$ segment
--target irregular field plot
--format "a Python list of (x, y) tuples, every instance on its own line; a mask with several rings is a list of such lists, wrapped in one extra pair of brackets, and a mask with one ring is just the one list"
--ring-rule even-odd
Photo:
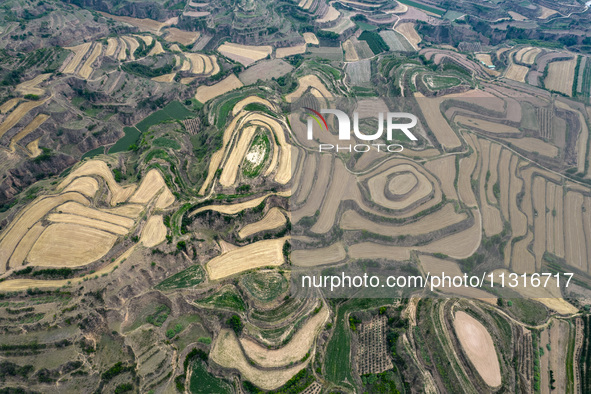
[(548, 66), (548, 74), (544, 82), (545, 87), (550, 90), (560, 92), (568, 96), (572, 96), (572, 89), (577, 58), (576, 57), (570, 60), (551, 62)]

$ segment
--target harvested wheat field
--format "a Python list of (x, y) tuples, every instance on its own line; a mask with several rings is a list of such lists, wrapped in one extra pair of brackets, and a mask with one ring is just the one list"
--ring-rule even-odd
[(45, 103), (48, 99), (37, 101), (26, 101), (22, 103), (8, 115), (0, 125), (0, 138), (8, 131), (13, 127), (31, 110)]
[(452, 130), (447, 121), (443, 116), (440, 110), (440, 106), (443, 100), (439, 98), (426, 98), (421, 93), (417, 92), (415, 96), (429, 128), (434, 134), (440, 144), (445, 148), (451, 149), (461, 146), (461, 142), (455, 132)]
[(505, 74), (505, 78), (513, 80), (519, 82), (525, 83), (525, 78), (529, 70), (527, 67), (515, 64), (511, 64), (507, 70)]
[(63, 191), (64, 192), (73, 191), (78, 192), (82, 194), (87, 197), (93, 197), (97, 192), (99, 187), (98, 183), (94, 178), (90, 177), (81, 177), (72, 181)]
[(176, 75), (175, 71), (174, 73), (166, 74), (156, 77), (155, 77), (150, 80), (157, 82), (170, 83), (174, 82), (174, 79)]
[(166, 240), (167, 230), (163, 222), (163, 218), (160, 214), (155, 216), (151, 216), (146, 223), (142, 231), (140, 241), (145, 247), (153, 247), (161, 243)]
[(228, 329), (222, 329), (212, 345), (212, 349), (210, 355), (211, 360), (223, 367), (228, 368), (237, 369), (244, 379), (265, 390), (271, 390), (279, 387), (283, 385), (308, 364), (309, 360), (293, 367), (269, 370), (261, 370), (252, 365), (246, 358), (234, 333)]
[(296, 99), (300, 97), (310, 88), (312, 94), (320, 98), (332, 98), (333, 96), (330, 92), (320, 80), (316, 75), (306, 75), (298, 79), (298, 88), (293, 92), (285, 96), (287, 102), (291, 102), (294, 98)]
[[(397, 210), (404, 209), (426, 197), (433, 191), (433, 186), (428, 178), (416, 168), (408, 164), (401, 164), (390, 168), (376, 176), (373, 177), (367, 182), (371, 197), (376, 204), (390, 209)], [(415, 183), (410, 191), (412, 193), (392, 193), (392, 187), (396, 187), (398, 178), (402, 176), (406, 179), (410, 173), (415, 179)], [(394, 196), (400, 197), (392, 200), (386, 193), (387, 188)]]
[(493, 66), (491, 55), (487, 53), (481, 53), (475, 55), (476, 59), (480, 61), (482, 63), (487, 66)]
[(283, 226), (286, 222), (285, 216), (278, 207), (272, 207), (267, 213), (260, 221), (245, 225), (238, 233), (239, 238), (245, 238), (255, 234), (262, 231), (273, 230)]
[(58, 223), (75, 224), (89, 227), (111, 233), (118, 235), (126, 235), (129, 231), (127, 228), (120, 226), (107, 222), (73, 214), (56, 213), (52, 213), (48, 215), (47, 220), (52, 223)]
[(28, 124), (18, 133), (11, 139), (10, 145), (14, 150), (14, 145), (29, 134), (33, 132), (42, 124), (48, 119), (49, 119), (49, 115), (43, 114), (39, 114)]
[(250, 148), (253, 139), (258, 129), (256, 126), (252, 125), (244, 128), (241, 133), (239, 138), (234, 147), (230, 150), (229, 155), (224, 165), (219, 180), (221, 186), (226, 187), (233, 185), (236, 181), (240, 167), (240, 165), (243, 161), (246, 154)]
[(326, 305), (322, 305), (320, 311), (312, 316), (301, 328), (297, 330), (286, 345), (278, 349), (271, 350), (260, 345), (247, 337), (240, 338), (240, 342), (244, 350), (244, 353), (258, 365), (265, 368), (269, 368), (284, 367), (290, 364), (299, 362), (310, 352), (318, 332), (325, 324), (329, 315), (329, 309)]
[(351, 40), (350, 39), (344, 42), (343, 42), (342, 46), (345, 53), (345, 61), (350, 62), (355, 62), (359, 60), (359, 57)]
[[(45, 94), (45, 89), (39, 88), (36, 86), (48, 79), (52, 74), (50, 73), (44, 73), (46, 74), (41, 74), (30, 80), (19, 84), (18, 84), (14, 90), (24, 95), (28, 94), (32, 94), (40, 96)], [(19, 100), (17, 99), (11, 99), (14, 100)], [(4, 113), (6, 111), (1, 111)]]
[(144, 206), (137, 204), (127, 204), (112, 208), (107, 208), (99, 209), (104, 212), (116, 215), (124, 216), (130, 218), (135, 218), (139, 217), (141, 213), (144, 209)]
[(565, 221), (564, 226), (565, 235), (564, 233), (565, 244), (566, 260), (568, 264), (588, 273), (588, 263), (587, 248), (583, 220), (584, 215), (589, 215), (590, 213), (583, 211), (584, 195), (571, 191), (567, 191), (564, 201), (564, 217)]
[(86, 265), (99, 259), (110, 251), (117, 239), (116, 235), (97, 229), (76, 224), (62, 223), (55, 223), (46, 228), (32, 248), (27, 259), (32, 266), (53, 267), (77, 267)]
[(111, 57), (115, 55), (117, 47), (118, 47), (118, 42), (116, 38), (114, 37), (109, 37), (107, 40), (107, 47), (105, 52), (105, 56)]
[(40, 138), (37, 138), (29, 143), (26, 147), (29, 152), (31, 158), (34, 158), (38, 156), (42, 153), (41, 149), (39, 148), (39, 144)]
[(406, 247), (391, 246), (387, 246), (370, 242), (362, 242), (349, 246), (348, 251), (349, 257), (355, 259), (382, 259), (398, 261), (404, 261), (410, 259), (410, 248)]
[(290, 193), (284, 192), (282, 193), (269, 193), (263, 196), (241, 203), (234, 204), (228, 205), (212, 205), (201, 207), (197, 209), (190, 214), (192, 216), (199, 213), (204, 211), (211, 210), (225, 214), (235, 214), (245, 209), (253, 208), (257, 206), (267, 198), (271, 195), (288, 196)]
[(277, 48), (276, 51), (276, 57), (278, 58), (282, 58), (299, 54), (302, 54), (306, 52), (306, 43), (303, 44), (290, 47)]
[(235, 104), (232, 110), (232, 115), (235, 116), (239, 114), (245, 106), (249, 104), (256, 103), (261, 104), (265, 106), (273, 111), (277, 111), (276, 106), (269, 101), (258, 96), (250, 96)]
[(76, 178), (82, 176), (98, 176), (104, 179), (108, 186), (111, 193), (111, 197), (110, 202), (113, 207), (120, 202), (126, 201), (131, 195), (135, 189), (137, 185), (130, 185), (122, 188), (115, 180), (113, 174), (104, 161), (96, 160), (88, 160), (69, 174), (58, 186), (57, 190), (61, 190), (72, 182)]
[(468, 257), (475, 253), (481, 243), (482, 237), (482, 219), (479, 210), (472, 210), (474, 217), (475, 224), (466, 230), (458, 232), (430, 243), (426, 245), (417, 247), (418, 250), (429, 253), (442, 253), (457, 259), (463, 259)]
[(548, 8), (544, 6), (540, 5), (541, 13), (541, 14), (538, 18), (542, 19), (546, 19), (550, 16), (554, 15), (554, 14), (558, 13), (558, 11)]
[(72, 47), (66, 47), (64, 48), (74, 52), (74, 56), (63, 70), (62, 72), (65, 74), (73, 74), (78, 67), (81, 61), (84, 57), (90, 48), (93, 43), (89, 42), (85, 43)]
[(46, 227), (39, 223), (36, 223), (25, 235), (19, 243), (15, 249), (9, 261), (9, 267), (17, 268), (24, 264), (25, 260), (31, 249), (39, 237), (44, 231)]
[(165, 52), (160, 41), (156, 41), (153, 48), (150, 51), (147, 56), (152, 56), (160, 54)]
[(242, 82), (233, 74), (231, 74), (223, 80), (213, 85), (209, 86), (202, 86), (198, 87), (194, 98), (203, 103), (205, 103), (210, 100), (214, 98), (224, 94), (232, 90), (237, 89), (243, 86)]
[(70, 201), (63, 204), (54, 209), (60, 214), (70, 214), (92, 219), (99, 221), (110, 223), (129, 229), (134, 225), (134, 220), (130, 218), (111, 213), (110, 213), (95, 209), (79, 203)]
[(427, 162), (424, 166), (427, 170), (434, 174), (440, 181), (440, 185), (443, 193), (448, 197), (446, 198), (457, 199), (457, 192), (454, 186), (454, 181), (456, 176), (455, 157), (451, 156), (447, 156), (445, 157)]
[(90, 55), (81, 68), (79, 74), (83, 79), (88, 79), (93, 71), (92, 65), (100, 55), (102, 51), (102, 43), (97, 43), (94, 48)]
[(123, 41), (124, 39), (126, 43), (129, 50), (129, 56), (130, 60), (135, 60), (135, 56), (134, 55), (135, 51), (139, 48), (139, 44), (135, 38), (130, 36), (123, 36)]
[(218, 48), (218, 52), (227, 57), (248, 67), (250, 65), (257, 61), (265, 58), (271, 54), (274, 49), (270, 46), (256, 46), (236, 44), (227, 42), (223, 44)]
[(16, 106), (20, 100), (20, 98), (12, 98), (7, 101), (0, 106), (0, 112), (1, 114), (5, 114), (9, 112), (12, 108)]
[(407, 40), (412, 46), (416, 50), (420, 49), (419, 48), (418, 44), (423, 40), (416, 31), (414, 23), (400, 23), (396, 26), (395, 30), (404, 36)]
[(540, 48), (529, 47), (525, 47), (521, 49), (515, 54), (515, 60), (521, 63), (532, 65), (534, 62), (537, 55), (541, 52)]
[(312, 45), (319, 45), (319, 41), (315, 34), (311, 32), (305, 32), (307, 33), (303, 33), (303, 37), (306, 43)]
[(495, 347), (490, 335), (484, 326), (477, 320), (463, 311), (456, 312), (453, 324), (456, 334), (466, 355), (486, 384), (492, 387), (500, 386), (502, 382), (500, 368)]
[(167, 188), (166, 184), (162, 176), (159, 171), (155, 169), (151, 169), (145, 176), (137, 190), (129, 200), (129, 202), (133, 203), (137, 203), (144, 204), (148, 202), (163, 188)]
[(207, 271), (211, 280), (218, 280), (247, 270), (270, 266), (279, 266), (284, 263), (284, 259), (282, 249), (287, 237), (276, 239), (259, 241), (230, 251), (214, 258), (206, 264)]
[(521, 133), (520, 130), (512, 126), (507, 125), (499, 123), (492, 122), (487, 120), (478, 119), (462, 115), (459, 115), (454, 118), (454, 120), (457, 124), (469, 128), (491, 133), (516, 134)]
[(575, 77), (575, 69), (577, 60), (576, 56), (569, 60), (552, 62), (548, 64), (548, 73), (546, 78), (544, 81), (544, 85), (548, 90), (560, 92), (570, 97), (572, 94), (573, 81)]
[(188, 46), (194, 43), (200, 36), (200, 32), (194, 32), (181, 30), (177, 28), (167, 28), (167, 33), (164, 39), (169, 42), (177, 42), (185, 46)]
[(510, 143), (519, 148), (529, 152), (536, 152), (542, 155), (550, 157), (556, 157), (558, 154), (558, 148), (552, 144), (548, 143), (536, 138), (526, 137), (522, 138), (508, 138), (503, 140)]
[(147, 46), (152, 45), (153, 40), (154, 40), (152, 36), (144, 35), (133, 35), (136, 37), (142, 40)]
[(292, 263), (297, 266), (304, 267), (312, 267), (327, 264), (336, 263), (344, 260), (348, 256), (341, 242), (338, 242), (326, 247), (311, 249), (294, 249), (291, 254)]
[(117, 56), (117, 60), (121, 61), (125, 61), (127, 58), (127, 45), (126, 41), (121, 38), (119, 40), (119, 51)]
[(151, 32), (155, 34), (159, 34), (162, 27), (166, 26), (166, 22), (160, 22), (150, 19), (141, 19), (125, 16), (114, 15), (110, 14), (100, 11), (97, 12), (105, 17), (113, 19), (117, 21), (129, 24), (137, 27), (142, 31), (147, 31)]

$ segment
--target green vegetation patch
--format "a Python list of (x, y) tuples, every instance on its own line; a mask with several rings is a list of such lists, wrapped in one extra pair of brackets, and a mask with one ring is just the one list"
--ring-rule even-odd
[(400, 3), (420, 9), (433, 13), (440, 16), (443, 16), (446, 12), (445, 10), (441, 10), (427, 5), (410, 0), (399, 0)]
[(196, 300), (195, 303), (203, 305), (207, 305), (218, 308), (222, 308), (234, 310), (239, 311), (245, 311), (246, 307), (245, 302), (235, 288), (231, 287), (226, 287), (219, 291), (201, 300)]
[(370, 48), (374, 54), (378, 54), (389, 50), (388, 46), (383, 39), (379, 34), (373, 31), (364, 31), (359, 37), (359, 39), (367, 42)]
[(145, 133), (151, 126), (168, 121), (177, 120), (182, 120), (196, 116), (193, 112), (189, 111), (185, 106), (178, 101), (172, 101), (160, 110), (155, 112), (148, 116), (138, 123), (136, 125), (137, 129)]
[(179, 143), (175, 140), (170, 139), (162, 137), (156, 139), (152, 141), (152, 145), (158, 147), (170, 148), (175, 150), (179, 150), (181, 147)]
[(195, 360), (192, 365), (191, 379), (189, 384), (190, 392), (193, 393), (201, 393), (205, 394), (216, 393), (232, 393), (233, 391), (230, 386), (223, 380), (212, 375), (207, 371), (206, 364), (199, 360)]
[(271, 147), (269, 139), (266, 133), (257, 133), (255, 136), (249, 150), (245, 156), (243, 163), (243, 174), (248, 177), (251, 178), (257, 177), (267, 161)]
[(548, 312), (545, 306), (538, 302), (532, 300), (521, 298), (515, 298), (511, 300), (513, 304), (505, 309), (518, 320), (529, 325), (537, 325), (546, 321), (548, 317)]
[(109, 149), (108, 154), (115, 153), (126, 151), (136, 146), (141, 134), (136, 127), (124, 127), (125, 136), (121, 138)]
[(241, 278), (241, 282), (244, 287), (251, 296), (263, 302), (268, 302), (273, 300), (288, 290), (288, 283), (282, 274), (276, 271), (264, 272), (260, 271), (257, 271), (246, 274)]
[(424, 76), (424, 80), (429, 88), (433, 90), (437, 90), (446, 89), (459, 85), (463, 81), (461, 79), (453, 76), (444, 76), (432, 74), (428, 74)]
[(154, 287), (159, 290), (167, 290), (183, 288), (189, 288), (197, 285), (203, 282), (205, 278), (205, 273), (203, 269), (200, 265), (194, 265), (164, 280)]
[(168, 306), (164, 305), (159, 305), (156, 310), (156, 312), (146, 317), (146, 322), (158, 327), (162, 326), (167, 319), (169, 314), (170, 314), (170, 309)]

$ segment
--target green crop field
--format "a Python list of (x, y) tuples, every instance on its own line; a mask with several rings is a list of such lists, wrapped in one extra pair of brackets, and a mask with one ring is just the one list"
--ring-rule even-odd
[(189, 288), (203, 282), (205, 278), (205, 273), (203, 269), (200, 265), (194, 265), (166, 279), (154, 287), (160, 290), (168, 290), (182, 288)]
[(422, 3), (420, 3), (410, 0), (398, 0), (401, 2), (400, 3), (420, 9), (433, 13), (437, 15), (442, 16), (446, 13), (446, 11), (435, 8)]
[(138, 141), (141, 134), (136, 127), (124, 127), (125, 136), (121, 138), (109, 149), (108, 154), (115, 153), (126, 151), (133, 145), (137, 144)]
[(202, 393), (206, 394), (215, 393), (232, 393), (233, 391), (227, 383), (221, 379), (215, 377), (209, 373), (208, 373), (204, 363), (199, 360), (195, 360), (192, 365), (192, 369), (190, 385), (190, 393)]
[(273, 300), (288, 289), (288, 285), (287, 281), (282, 275), (274, 271), (272, 272), (253, 272), (246, 275), (241, 279), (244, 286), (248, 292), (255, 298), (264, 302), (268, 302)]
[(172, 101), (160, 110), (155, 112), (148, 116), (138, 123), (136, 125), (137, 129), (145, 133), (152, 126), (164, 122), (174, 120), (183, 120), (194, 116), (194, 113), (190, 111), (182, 104), (178, 101)]
[(218, 292), (201, 300), (196, 300), (195, 303), (203, 305), (208, 305), (213, 307), (220, 308), (228, 309), (238, 311), (245, 311), (246, 305), (242, 298), (234, 288), (225, 288)]
[(373, 31), (365, 31), (359, 36), (359, 40), (366, 41), (373, 53), (377, 55), (378, 54), (389, 50), (388, 46), (382, 37), (377, 33)]
[(105, 148), (102, 146), (101, 146), (85, 153), (81, 158), (81, 160), (85, 159), (86, 158), (91, 158), (104, 153)]

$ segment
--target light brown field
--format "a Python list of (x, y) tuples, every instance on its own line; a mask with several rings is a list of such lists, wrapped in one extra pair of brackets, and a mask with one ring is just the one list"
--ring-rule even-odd
[(240, 167), (240, 165), (243, 161), (253, 139), (257, 131), (257, 126), (251, 125), (243, 129), (238, 140), (234, 146), (230, 151), (227, 159), (224, 165), (219, 179), (220, 185), (227, 187), (233, 185), (236, 181)]
[(491, 133), (504, 133), (519, 134), (520, 130), (514, 127), (503, 124), (480, 119), (473, 118), (462, 115), (458, 115), (453, 119), (456, 123), (469, 128), (476, 128), (483, 131)]
[(558, 11), (551, 9), (541, 5), (538, 6), (541, 8), (541, 15), (537, 18), (544, 19), (545, 19), (554, 14), (558, 13)]
[(25, 101), (22, 103), (8, 115), (0, 125), (0, 138), (8, 131), (13, 127), (31, 110), (45, 103), (48, 99), (37, 101)]
[(129, 50), (129, 56), (130, 60), (135, 60), (135, 54), (134, 56), (135, 51), (139, 48), (139, 44), (135, 38), (130, 36), (123, 36), (123, 41), (124, 39), (126, 43)]
[(513, 237), (518, 237), (526, 235), (528, 220), (527, 216), (521, 211), (517, 205), (517, 196), (522, 190), (523, 180), (517, 176), (517, 170), (519, 159), (517, 156), (513, 155), (511, 159), (510, 168), (509, 203), (509, 210), (511, 226), (513, 231)]
[(404, 261), (410, 259), (410, 248), (406, 247), (389, 246), (368, 242), (353, 244), (349, 246), (348, 251), (349, 257), (355, 259), (382, 259), (400, 261)]
[(477, 204), (471, 182), (471, 175), (476, 167), (477, 157), (475, 153), (467, 157), (462, 158), (459, 163), (459, 167), (458, 190), (460, 199), (468, 206), (476, 206)]
[(262, 104), (268, 108), (275, 111), (276, 109), (275, 105), (270, 102), (269, 101), (258, 96), (250, 96), (235, 104), (232, 110), (232, 115), (235, 116), (242, 111), (243, 108), (249, 104), (254, 103)]
[(81, 177), (72, 181), (62, 192), (67, 192), (71, 191), (78, 192), (82, 194), (87, 197), (93, 197), (97, 192), (99, 187), (98, 183), (94, 178), (90, 177)]
[(530, 274), (535, 272), (536, 266), (534, 257), (527, 248), (533, 239), (533, 233), (529, 231), (526, 237), (514, 243), (512, 253), (511, 266), (514, 272), (521, 274), (526, 273)]
[(109, 37), (107, 40), (107, 47), (104, 55), (110, 57), (114, 55), (118, 46), (117, 38), (113, 37)]
[(308, 352), (312, 352), (312, 347), (319, 330), (322, 329), (328, 318), (329, 314), (329, 309), (326, 305), (322, 305), (320, 311), (312, 316), (292, 337), (286, 345), (276, 350), (271, 350), (260, 345), (247, 337), (240, 338), (240, 342), (244, 350), (244, 353), (258, 365), (262, 367), (269, 368), (284, 367), (292, 363), (296, 363), (303, 359)]
[(466, 219), (467, 215), (463, 213), (456, 213), (453, 204), (446, 204), (443, 208), (412, 223), (396, 226), (378, 223), (362, 216), (355, 211), (349, 210), (342, 215), (340, 223), (341, 227), (345, 230), (361, 230), (394, 237), (401, 235), (408, 235), (413, 236), (437, 231), (458, 223)]
[(48, 79), (52, 74), (50, 73), (44, 73), (46, 74), (41, 74), (30, 80), (19, 84), (16, 86), (15, 90), (20, 93), (24, 95), (28, 94), (32, 94), (41, 96), (41, 95), (45, 94), (45, 89), (39, 88), (36, 86)]
[(238, 233), (239, 238), (245, 238), (262, 231), (271, 230), (281, 227), (286, 223), (286, 219), (284, 215), (279, 208), (273, 206), (267, 213), (260, 221), (245, 225)]
[(151, 79), (156, 82), (170, 83), (174, 82), (174, 77), (176, 76), (176, 72), (172, 72), (174, 73), (165, 74)]
[(535, 235), (533, 245), (533, 250), (536, 260), (536, 269), (540, 270), (543, 255), (546, 250), (546, 202), (545, 200), (546, 196), (546, 183), (543, 177), (535, 176), (533, 182), (532, 193), (533, 207), (537, 215), (534, 216), (534, 233)]
[(156, 209), (164, 209), (168, 207), (174, 203), (176, 199), (175, 197), (168, 187), (165, 187), (160, 195), (156, 201), (155, 206)]
[(503, 140), (510, 143), (514, 145), (519, 148), (529, 152), (537, 152), (542, 155), (550, 157), (556, 157), (558, 154), (558, 148), (552, 144), (548, 143), (536, 138), (526, 137), (522, 138), (507, 138)]
[(316, 22), (320, 24), (330, 22), (335, 20), (339, 17), (340, 13), (340, 12), (331, 5), (330, 5), (326, 14), (321, 17), (321, 18), (316, 20)]
[(166, 26), (166, 23), (160, 22), (153, 20), (145, 18), (146, 19), (141, 19), (125, 16), (114, 15), (99, 11), (98, 12), (105, 17), (113, 19), (117, 21), (129, 24), (137, 27), (142, 31), (147, 31), (151, 32), (155, 34), (159, 34), (162, 27)]
[(311, 88), (311, 93), (320, 98), (332, 98), (333, 96), (330, 92), (320, 80), (316, 75), (311, 74), (298, 78), (298, 88), (293, 92), (285, 96), (286, 101), (289, 103), (295, 98), (299, 98), (305, 93), (308, 88)]
[(211, 280), (218, 280), (247, 270), (270, 266), (279, 266), (284, 263), (284, 259), (282, 251), (283, 245), (288, 238), (285, 237), (277, 239), (259, 241), (233, 250), (229, 252), (216, 257), (209, 261), (206, 265), (207, 271)]
[[(311, 231), (317, 234), (324, 234), (330, 231), (334, 226), (339, 205), (339, 203), (352, 183), (353, 179), (348, 174), (345, 165), (337, 159), (334, 164), (335, 167), (331, 176), (331, 180), (329, 188), (324, 197), (324, 200), (317, 219), (311, 229)], [(382, 179), (386, 180), (386, 178), (375, 177), (371, 180), (378, 179)], [(383, 187), (379, 191), (383, 193)]]
[(20, 241), (14, 251), (9, 261), (9, 266), (16, 269), (24, 264), (25, 260), (31, 249), (35, 243), (46, 227), (40, 224), (41, 223), (36, 223), (25, 235)]
[(417, 247), (418, 250), (429, 253), (443, 253), (453, 258), (460, 259), (466, 258), (470, 256), (476, 251), (482, 240), (482, 219), (479, 210), (472, 210), (473, 215), (474, 213), (475, 222), (473, 226), (467, 229), (448, 236), (423, 246)]
[(350, 39), (344, 42), (343, 41), (342, 47), (345, 53), (345, 61), (350, 62), (355, 62), (359, 60), (359, 57), (351, 40)]
[(455, 160), (455, 156), (447, 156), (442, 158), (430, 161), (424, 164), (425, 168), (434, 174), (441, 182), (441, 189), (447, 198), (457, 199), (457, 193), (454, 187), (454, 182), (456, 175)]
[(147, 46), (151, 45), (153, 41), (153, 37), (148, 35), (133, 35), (136, 37), (142, 40)]
[(586, 272), (588, 271), (588, 262), (586, 246), (586, 241), (583, 223), (583, 216), (590, 213), (584, 213), (583, 208), (584, 198), (582, 194), (570, 191), (567, 191), (564, 202), (564, 233), (566, 257), (566, 262), (570, 265)]
[(78, 193), (69, 192), (56, 196), (48, 196), (40, 197), (35, 200), (19, 213), (11, 223), (6, 228), (0, 236), (0, 273), (5, 271), (6, 267), (6, 263), (13, 252), (17, 245), (31, 227), (32, 227), (48, 212), (55, 207), (67, 201), (76, 201), (82, 204), (89, 204), (88, 200)]
[(98, 176), (103, 178), (107, 184), (111, 193), (110, 205), (114, 206), (121, 202), (126, 201), (134, 191), (137, 185), (130, 185), (122, 188), (115, 180), (113, 174), (105, 162), (98, 160), (88, 160), (69, 174), (58, 186), (57, 190), (59, 191), (68, 185), (76, 178), (82, 176)]
[(142, 231), (140, 241), (144, 246), (149, 247), (153, 247), (157, 245), (166, 240), (167, 230), (163, 222), (163, 217), (160, 215), (156, 215), (150, 217), (147, 221)]
[(520, 21), (524, 21), (528, 19), (524, 16), (520, 14), (513, 11), (508, 11), (508, 13), (512, 18), (513, 20)]
[(303, 44), (290, 47), (277, 48), (276, 51), (276, 57), (278, 58), (282, 58), (295, 55), (298, 54), (302, 54), (306, 52), (306, 48), (307, 44), (305, 43)]
[(529, 70), (530, 69), (526, 67), (521, 65), (514, 64), (512, 63), (507, 70), (505, 74), (505, 78), (513, 80), (515, 81), (524, 83), (525, 82), (525, 78)]
[(554, 241), (555, 237), (554, 232), (554, 219), (556, 211), (555, 210), (555, 185), (551, 182), (547, 182), (546, 185), (546, 197), (545, 195), (546, 206), (548, 213), (546, 216), (546, 229), (547, 233), (546, 238), (546, 250), (551, 253), (554, 253)]
[(276, 169), (276, 173), (274, 178), (275, 182), (285, 185), (291, 180), (291, 174), (292, 146), (288, 144), (285, 136), (284, 129), (288, 127), (284, 122), (280, 123), (277, 119), (266, 114), (256, 113), (249, 113), (249, 117), (253, 125), (261, 126), (271, 131), (274, 136), (273, 140), (275, 141), (274, 147), (273, 158), (264, 176), (269, 176), (272, 171)]
[(102, 51), (102, 43), (96, 43), (90, 55), (81, 68), (78, 74), (84, 79), (88, 79), (93, 71), (92, 66), (93, 64), (100, 55)]
[(117, 60), (121, 61), (125, 61), (127, 58), (127, 45), (126, 41), (121, 38), (119, 38), (119, 51), (117, 56)]
[(194, 43), (200, 36), (200, 32), (194, 32), (181, 30), (177, 28), (168, 28), (166, 36), (164, 37), (166, 41), (171, 42), (177, 42), (185, 46), (188, 46)]
[(493, 191), (493, 187), (498, 180), (498, 165), (500, 157), (501, 147), (500, 145), (495, 143), (491, 143), (490, 151), (489, 166), (490, 176), (487, 187), (487, 197), (490, 202), (494, 204), (498, 203)]
[(500, 197), (500, 204), (501, 212), (506, 220), (509, 221), (509, 201), (508, 197), (509, 193), (509, 183), (510, 179), (509, 168), (512, 153), (506, 149), (502, 149), (499, 162), (499, 175)]
[[(90, 227), (111, 233), (119, 235), (126, 235), (129, 231), (127, 228), (120, 226), (107, 222), (73, 214), (52, 213), (48, 215), (47, 220), (53, 223), (58, 223), (73, 224)], [(101, 212), (97, 211), (99, 213)]]
[(16, 106), (21, 99), (19, 98), (12, 98), (7, 101), (0, 106), (0, 112), (1, 114), (5, 114), (11, 110), (12, 108)]
[(39, 147), (39, 142), (41, 137), (30, 142), (26, 147), (29, 152), (31, 158), (34, 158), (38, 156), (42, 153), (41, 149)]
[(153, 48), (150, 51), (147, 56), (152, 56), (160, 54), (165, 52), (160, 41), (156, 41)]
[(445, 148), (451, 149), (461, 146), (461, 143), (455, 132), (452, 130), (447, 121), (443, 116), (440, 110), (440, 105), (443, 100), (439, 98), (427, 98), (417, 91), (414, 95), (417, 99), (417, 101), (429, 127), (432, 131), (440, 144)]
[(343, 260), (348, 256), (341, 242), (337, 242), (329, 246), (321, 248), (292, 250), (291, 257), (292, 263), (297, 266), (304, 267), (311, 267), (338, 262)]
[(489, 157), (491, 145), (488, 140), (480, 139), (475, 139), (475, 144), (477, 144), (481, 147), (478, 149), (481, 153), (481, 166), (479, 182), (479, 193), (481, 209), (483, 221), (483, 227), (486, 235), (490, 237), (501, 232), (503, 228), (503, 224), (499, 210), (495, 207), (488, 204), (485, 188), (486, 178), (489, 168)]
[(86, 265), (97, 260), (106, 254), (113, 246), (118, 236), (97, 229), (75, 224), (63, 223), (57, 223), (49, 226), (41, 235), (31, 250), (27, 258), (32, 266), (65, 267), (77, 267)]
[(137, 203), (144, 204), (148, 202), (163, 188), (167, 187), (166, 184), (159, 171), (155, 169), (151, 169), (145, 176), (142, 180), (141, 184), (133, 195), (128, 201), (132, 203)]
[(515, 57), (515, 58), (518, 62), (527, 64), (531, 65), (535, 62), (535, 57), (541, 52), (540, 48), (529, 47), (525, 47), (516, 52)]
[(588, 213), (591, 212), (591, 197), (585, 196), (583, 208), (587, 214), (583, 215), (583, 224), (585, 232), (586, 237), (587, 253), (590, 258), (591, 256), (591, 215)]
[(481, 53), (475, 55), (476, 59), (483, 63), (484, 65), (489, 66), (493, 66), (491, 55), (487, 53), (485, 54)]
[(499, 362), (494, 344), (490, 335), (484, 326), (477, 320), (468, 314), (462, 311), (456, 311), (453, 323), (454, 328), (461, 345), (468, 358), (479, 374), (488, 385), (492, 387), (496, 387), (501, 385), (502, 381)]
[(135, 218), (139, 217), (142, 211), (144, 210), (144, 206), (137, 204), (126, 204), (117, 207), (109, 208), (104, 208), (100, 209), (101, 211), (112, 214), (116, 215), (123, 216), (130, 218)]
[(233, 74), (231, 74), (221, 81), (211, 86), (202, 86), (198, 87), (195, 96), (196, 99), (202, 103), (204, 103), (212, 99), (228, 92), (232, 90), (237, 89), (243, 86), (242, 82)]
[[(70, 214), (99, 221), (111, 223), (129, 230), (134, 224), (134, 220), (130, 218), (106, 212), (89, 207), (76, 202), (69, 201), (55, 208), (55, 211), (60, 214)], [(123, 234), (127, 232), (126, 230)]]
[(49, 118), (49, 115), (43, 114), (39, 114), (28, 124), (19, 132), (12, 138), (10, 144), (11, 150), (14, 150), (14, 145), (29, 134), (33, 132), (43, 123)]
[[(432, 276), (440, 276), (444, 274), (448, 276), (463, 276), (463, 273), (457, 263), (447, 260), (445, 260), (428, 255), (420, 255), (419, 258), (423, 273)], [(496, 304), (497, 299), (491, 294), (480, 289), (469, 287), (461, 287), (449, 286), (449, 282), (442, 282), (440, 286), (437, 289), (447, 294), (453, 294), (457, 296), (476, 299), (493, 304)], [(435, 286), (437, 283), (433, 283)]]
[(576, 56), (569, 60), (552, 62), (548, 64), (548, 73), (544, 83), (547, 89), (560, 92), (570, 97), (572, 96), (572, 91), (573, 81), (575, 77), (575, 69), (577, 60)]
[(87, 42), (73, 47), (66, 47), (64, 48), (74, 52), (74, 56), (70, 62), (67, 65), (62, 72), (65, 74), (73, 74), (76, 70), (81, 61), (86, 54), (90, 48), (92, 44), (91, 42)]
[[(371, 196), (375, 203), (381, 206), (396, 210), (404, 209), (415, 202), (424, 198), (432, 192), (433, 186), (427, 177), (416, 169), (413, 165), (403, 164), (392, 167), (377, 176), (375, 176), (368, 180), (368, 186)], [(391, 200), (385, 195), (384, 191), (387, 183), (389, 183), (389, 176), (398, 173), (412, 173), (415, 177), (418, 185), (413, 189), (412, 193), (407, 195), (405, 198), (398, 200)]]
[(305, 32), (307, 33), (303, 33), (303, 37), (306, 43), (308, 44), (315, 45), (319, 45), (319, 41), (315, 34), (311, 32)]
[(218, 47), (218, 52), (227, 57), (242, 64), (247, 67), (257, 61), (265, 58), (271, 54), (274, 49), (270, 46), (257, 46), (236, 44), (227, 42)]
[(248, 209), (256, 207), (268, 197), (271, 195), (288, 196), (290, 193), (269, 193), (265, 195), (251, 200), (240, 203), (228, 205), (212, 205), (201, 207), (197, 209), (190, 214), (192, 216), (196, 214), (207, 210), (211, 210), (225, 214), (235, 214), (245, 209)]
[(228, 329), (222, 329), (212, 345), (212, 349), (210, 355), (211, 360), (223, 367), (228, 368), (237, 369), (244, 379), (265, 390), (271, 390), (283, 385), (308, 364), (310, 358), (305, 362), (295, 366), (287, 368), (264, 370), (259, 369), (251, 365), (246, 358), (234, 333)]
[(396, 31), (402, 34), (413, 47), (417, 51), (419, 48), (418, 44), (423, 40), (416, 31), (414, 23), (399, 23), (396, 27)]

